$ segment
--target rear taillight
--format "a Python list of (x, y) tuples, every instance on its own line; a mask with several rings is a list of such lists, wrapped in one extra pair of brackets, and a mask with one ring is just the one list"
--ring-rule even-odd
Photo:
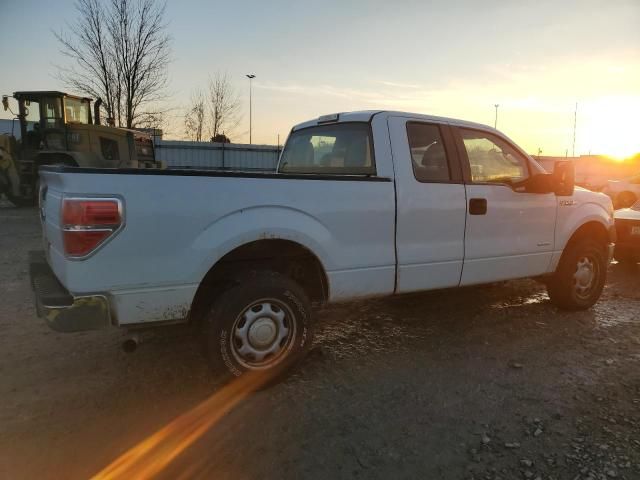
[(62, 223), (65, 253), (72, 257), (83, 257), (88, 255), (115, 233), (122, 226), (123, 219), (122, 203), (117, 199), (87, 199), (67, 198), (62, 201)]

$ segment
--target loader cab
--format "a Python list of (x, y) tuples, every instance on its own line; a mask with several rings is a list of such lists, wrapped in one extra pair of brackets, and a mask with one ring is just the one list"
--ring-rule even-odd
[(20, 124), (21, 138), (21, 146), (23, 151), (43, 150), (62, 151), (68, 150), (68, 128), (74, 124), (91, 124), (91, 98), (79, 97), (56, 91), (33, 91), (31, 92), (15, 92), (13, 96), (18, 101), (18, 119)]

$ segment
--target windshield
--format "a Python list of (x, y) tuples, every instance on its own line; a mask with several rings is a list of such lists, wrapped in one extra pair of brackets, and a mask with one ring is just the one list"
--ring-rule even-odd
[(373, 163), (369, 123), (342, 123), (308, 128), (296, 131), (291, 134), (283, 152), (279, 167), (279, 173), (330, 174), (375, 174), (375, 167)]
[(74, 123), (89, 124), (89, 102), (85, 100), (76, 99), (67, 97), (64, 101), (65, 105), (65, 117), (67, 123)]

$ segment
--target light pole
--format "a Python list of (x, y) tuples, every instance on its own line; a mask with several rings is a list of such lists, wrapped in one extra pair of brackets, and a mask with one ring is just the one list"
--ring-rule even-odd
[(578, 103), (576, 102), (574, 114), (573, 138), (572, 155), (572, 157), (575, 157), (575, 149), (576, 137), (577, 117)]
[(499, 104), (494, 104), (495, 110), (495, 115), (494, 128), (497, 129), (497, 125), (498, 113)]
[(246, 76), (249, 80), (250, 85), (249, 88), (250, 97), (249, 101), (250, 111), (250, 119), (249, 138), (249, 143), (252, 144), (252, 81), (255, 77), (255, 75), (253, 74), (247, 74)]

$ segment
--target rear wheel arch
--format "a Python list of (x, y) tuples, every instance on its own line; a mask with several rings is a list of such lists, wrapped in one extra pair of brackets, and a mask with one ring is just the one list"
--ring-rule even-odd
[(326, 271), (318, 256), (306, 247), (294, 241), (282, 239), (261, 239), (242, 244), (224, 255), (205, 274), (198, 287), (192, 302), (190, 320), (197, 323), (201, 321), (203, 316), (222, 293), (240, 282), (243, 276), (252, 271), (268, 271), (275, 272), (288, 278), (299, 284), (311, 301), (317, 303), (325, 303), (329, 297), (329, 285)]

